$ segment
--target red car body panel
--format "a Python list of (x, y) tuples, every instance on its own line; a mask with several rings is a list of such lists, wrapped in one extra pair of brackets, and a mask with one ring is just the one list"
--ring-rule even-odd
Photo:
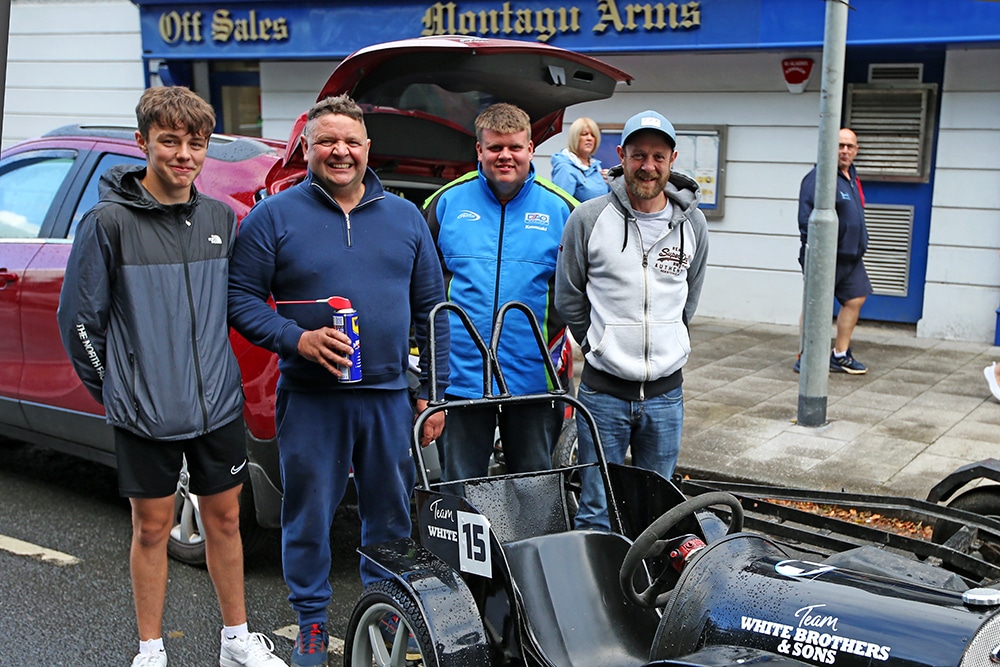
[[(17, 278), (0, 286), (0, 329), (6, 333), (0, 339), (0, 396), (31, 404), (72, 412), (103, 415), (103, 407), (93, 399), (83, 386), (64, 352), (56, 319), (56, 312), (71, 243), (63, 238), (49, 238), (0, 243), (0, 270)], [(284, 149), (283, 141), (263, 141), (273, 152), (235, 161), (225, 161), (209, 158), (195, 184), (199, 191), (227, 203), (241, 219), (250, 210), (272, 166), (279, 163)], [(248, 392), (246, 415), (248, 427), (255, 436), (265, 441), (274, 437), (273, 397), (277, 376), (276, 356), (252, 345), (233, 331), (230, 339), (240, 362)], [(135, 142), (112, 137), (86, 138), (61, 136), (27, 141), (4, 153), (5, 159), (48, 150), (74, 150), (81, 156), (87, 151), (145, 159)], [(24, 427), (59, 437), (45, 412), (25, 410)]]

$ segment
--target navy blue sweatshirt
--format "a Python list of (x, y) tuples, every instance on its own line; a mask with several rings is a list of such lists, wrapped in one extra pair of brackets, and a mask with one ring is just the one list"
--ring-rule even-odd
[[(411, 327), (422, 352), (427, 350), (427, 316), (434, 305), (444, 300), (443, 279), (434, 243), (422, 215), (413, 204), (384, 190), (377, 176), (369, 169), (364, 177), (365, 193), (360, 203), (347, 214), (312, 177), (287, 190), (259, 202), (242, 221), (231, 260), (228, 304), (230, 324), (251, 342), (279, 354), (280, 388), (293, 391), (309, 391), (365, 388), (400, 389), (408, 387), (406, 373)], [(278, 306), (274, 311), (266, 302), (270, 294), (276, 301), (324, 299), (331, 296), (347, 297), (359, 315), (363, 380), (359, 383), (344, 383), (317, 364), (300, 356), (296, 348), (302, 332), (332, 325), (333, 310), (324, 303)], [(437, 328), (439, 396), (444, 396), (448, 375), (448, 340), (447, 317), (442, 316)], [(421, 365), (426, 375), (426, 357)]]
[[(854, 165), (849, 168), (850, 179), (837, 169), (837, 188), (835, 208), (839, 221), (837, 254), (838, 262), (859, 261), (867, 250), (869, 239), (865, 223), (864, 202)], [(802, 246), (800, 250), (800, 265), (803, 261), (808, 225), (808, 220), (814, 207), (816, 169), (814, 168), (803, 179), (800, 187), (798, 221)]]

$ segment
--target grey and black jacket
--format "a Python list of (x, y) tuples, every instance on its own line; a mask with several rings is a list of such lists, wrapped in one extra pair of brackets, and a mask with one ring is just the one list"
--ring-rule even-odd
[(585, 202), (573, 211), (564, 230), (557, 264), (555, 294), (556, 306), (584, 352), (585, 362), (580, 381), (593, 389), (626, 400), (644, 400), (670, 391), (682, 383), (681, 370), (691, 351), (687, 325), (697, 306), (707, 266), (708, 234), (705, 216), (698, 208), (701, 193), (696, 182), (681, 173), (672, 173), (664, 191), (673, 205), (672, 217), (664, 233), (646, 253), (619, 165), (610, 171), (611, 193)]
[(231, 422), (241, 414), (243, 402), (239, 367), (229, 343), (227, 316), (228, 264), (236, 233), (235, 214), (226, 204), (194, 191), (187, 204), (161, 205), (141, 185), (146, 167), (122, 166), (110, 170), (100, 179), (101, 201), (85, 215), (78, 229), (69, 258), (57, 315), (64, 346), (85, 387), (105, 408), (108, 423), (153, 440), (181, 440), (204, 434)]

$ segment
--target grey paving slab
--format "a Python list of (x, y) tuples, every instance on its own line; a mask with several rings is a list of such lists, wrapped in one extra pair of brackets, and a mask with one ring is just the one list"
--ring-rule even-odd
[(727, 385), (733, 380), (729, 378), (712, 377), (712, 374), (696, 372), (695, 373), (684, 373), (683, 392), (686, 400), (697, 397), (702, 394)]
[(994, 453), (990, 456), (1000, 456), (1000, 429), (994, 424), (965, 419), (958, 422), (946, 431), (945, 435), (949, 437), (986, 443), (992, 446)]
[(802, 468), (808, 469), (832, 455), (841, 448), (845, 446), (845, 442), (832, 438), (823, 436), (820, 430), (797, 426), (794, 428), (783, 432), (745, 451), (745, 457), (757, 461), (776, 463), (789, 458), (803, 459)]
[(872, 424), (863, 423), (847, 419), (835, 418), (828, 409), (828, 423), (819, 427), (812, 427), (796, 426), (803, 432), (816, 435), (820, 437), (829, 438), (849, 442), (855, 439), (872, 428)]
[[(986, 401), (980, 403), (965, 415), (966, 420), (994, 425), (1000, 427), (1000, 403), (991, 398)], [(1000, 436), (1000, 430), (998, 430), (998, 436)]]
[(893, 410), (883, 409), (876, 406), (872, 406), (853, 404), (843, 404), (842, 401), (829, 405), (827, 415), (829, 421), (846, 421), (865, 426), (869, 429), (892, 414)]
[(871, 433), (923, 443), (927, 445), (933, 443), (957, 423), (958, 418), (944, 411), (928, 409), (915, 408), (906, 405), (871, 428)]
[(924, 498), (937, 481), (969, 461), (951, 456), (923, 453), (904, 467), (886, 483), (887, 492), (896, 495), (918, 498)]
[[(938, 391), (936, 387), (932, 388), (913, 398), (908, 404), (909, 406), (938, 408), (946, 410), (965, 418), (970, 417), (972, 412), (983, 404), (983, 398), (974, 396), (957, 395)], [(1000, 403), (996, 403), (997, 407), (1000, 408)]]
[(790, 423), (794, 423), (797, 416), (797, 404), (792, 401), (787, 402), (783, 401), (777, 401), (775, 396), (772, 398), (751, 408), (745, 409), (742, 413), (750, 416), (759, 417), (775, 421), (781, 421)]
[(1000, 357), (1000, 346), (916, 338), (912, 326), (859, 324), (851, 348), (870, 371), (861, 377), (835, 373), (828, 377), (827, 424), (817, 430), (796, 425), (800, 376), (792, 371), (799, 340), (798, 327), (698, 317), (692, 328), (692, 354), (685, 372), (685, 422), (678, 471), (693, 476), (739, 480), (778, 485), (916, 497), (923, 497), (938, 480), (960, 466), (988, 457), (1000, 457), (1000, 403), (991, 397), (981, 370)]
[[(748, 382), (749, 378), (741, 378), (721, 387), (705, 393), (700, 396), (703, 400), (749, 408), (757, 405), (775, 394), (784, 390), (782, 387), (775, 388), (775, 392), (767, 392), (755, 391)], [(755, 387), (764, 382), (775, 382), (764, 379), (756, 381)]]
[(867, 384), (865, 388), (869, 391), (883, 395), (887, 394), (897, 396), (901, 396), (912, 398), (918, 395), (927, 389), (929, 385), (917, 384), (905, 378), (898, 377), (894, 374), (882, 377)]
[(863, 407), (873, 406), (891, 411), (895, 411), (901, 408), (910, 402), (914, 398), (912, 396), (893, 394), (888, 394), (878, 391), (878, 388), (865, 387), (857, 390), (851, 393), (838, 401), (837, 406), (857, 405)]
[(687, 435), (699, 432), (716, 424), (741, 411), (741, 407), (732, 405), (698, 399), (684, 400), (684, 412), (683, 435)]

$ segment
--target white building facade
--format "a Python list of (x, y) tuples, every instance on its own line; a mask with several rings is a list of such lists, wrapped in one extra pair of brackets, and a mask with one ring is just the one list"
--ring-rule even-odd
[[(4, 145), (70, 122), (132, 124), (134, 105), (143, 87), (163, 81), (191, 86), (216, 106), (222, 131), (286, 139), (293, 120), (311, 104), (337, 62), (355, 49), (380, 41), (446, 32), (541, 41), (594, 55), (629, 72), (635, 79), (608, 100), (568, 109), (565, 124), (584, 114), (598, 121), (605, 133), (604, 151), (612, 150), (623, 120), (646, 108), (656, 109), (694, 137), (705, 129), (719, 148), (715, 176), (702, 182), (717, 203), (710, 213), (709, 269), (698, 314), (739, 320), (791, 324), (797, 322), (802, 304), (802, 277), (798, 264), (797, 199), (800, 181), (817, 159), (824, 3), (795, 0), (726, 0), (638, 5), (613, 0), (432, 3), (395, 1), (360, 4), (236, 0), (227, 4), (165, 0), (90, 2), (36, 2), (13, 0), (3, 133)], [(867, 262), (877, 288), (862, 312), (864, 319), (912, 324), (918, 336), (989, 342), (996, 340), (1000, 277), (1000, 4), (965, 0), (859, 0), (849, 14), (844, 120), (858, 131), (863, 180), (873, 241)], [(814, 69), (802, 92), (793, 92), (782, 71), (785, 60), (812, 60)], [(535, 148), (539, 172), (548, 172), (547, 157), (566, 145), (563, 134)]]

